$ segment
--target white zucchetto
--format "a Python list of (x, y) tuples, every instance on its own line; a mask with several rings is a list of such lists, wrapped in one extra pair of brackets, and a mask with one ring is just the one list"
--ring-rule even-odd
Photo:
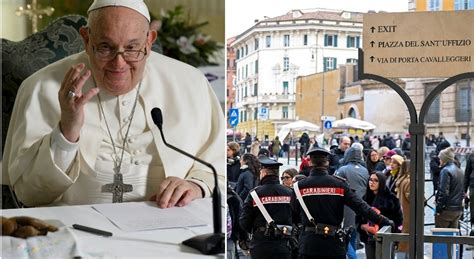
[(88, 14), (92, 11), (100, 8), (112, 6), (119, 6), (126, 7), (132, 9), (141, 14), (150, 22), (151, 21), (149, 11), (146, 5), (143, 1), (144, 0), (94, 0), (94, 1), (87, 11)]

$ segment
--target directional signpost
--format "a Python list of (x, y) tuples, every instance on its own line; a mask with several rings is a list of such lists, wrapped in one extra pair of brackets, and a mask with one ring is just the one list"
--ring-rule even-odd
[(474, 11), (466, 10), (467, 11), (445, 12), (376, 13), (364, 15), (363, 21), (364, 25), (363, 34), (364, 41), (363, 45), (364, 53), (364, 72), (386, 77), (448, 77), (459, 74), (474, 71)]
[[(363, 50), (359, 48), (359, 79), (372, 79), (383, 83), (395, 90), (406, 104), (410, 118), (409, 130), (412, 144), (410, 152), (411, 160), (415, 162), (410, 165), (410, 169), (412, 177), (410, 189), (410, 213), (409, 257), (416, 259), (425, 257), (423, 247), (424, 239), (424, 212), (425, 166), (424, 139), (426, 132), (425, 119), (430, 107), (443, 90), (459, 81), (474, 77), (474, 30), (472, 24), (474, 24), (474, 10), (464, 10), (460, 11), (413, 12), (405, 13), (385, 13), (365, 14), (363, 20), (363, 33), (364, 41)], [(412, 78), (449, 77), (434, 88), (425, 98), (420, 109), (416, 108), (414, 102), (405, 90), (389, 78)], [(471, 240), (460, 238), (455, 241), (464, 244), (470, 244)], [(382, 247), (386, 246), (386, 241), (382, 239)]]
[(238, 117), (239, 112), (238, 109), (234, 108), (230, 109), (229, 110), (229, 122), (230, 126), (235, 127), (236, 127), (239, 121), (239, 115)]

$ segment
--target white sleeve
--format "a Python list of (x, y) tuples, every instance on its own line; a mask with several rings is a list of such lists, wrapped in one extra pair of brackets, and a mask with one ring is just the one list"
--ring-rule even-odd
[(67, 140), (61, 132), (58, 124), (53, 130), (51, 138), (51, 153), (54, 162), (62, 171), (67, 172), (75, 158), (78, 150), (78, 142), (74, 143)]

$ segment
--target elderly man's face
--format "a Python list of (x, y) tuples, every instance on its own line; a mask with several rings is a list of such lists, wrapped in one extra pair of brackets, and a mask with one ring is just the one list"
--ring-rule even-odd
[[(147, 57), (151, 50), (151, 45), (156, 38), (156, 31), (149, 31), (148, 21), (142, 15), (131, 9), (123, 7), (106, 7), (90, 12), (94, 16), (90, 20), (89, 28), (81, 28), (81, 34), (85, 43), (86, 49), (91, 65), (91, 71), (97, 86), (106, 90), (113, 95), (121, 95), (127, 93), (133, 89), (142, 78)], [(121, 53), (128, 50), (137, 51), (146, 51), (147, 55), (140, 61), (126, 61)], [(112, 58), (108, 59), (100, 56), (103, 51), (112, 53)], [(117, 51), (120, 54), (113, 56)]]
[(343, 138), (342, 138), (339, 148), (341, 149), (339, 150), (345, 151), (350, 147), (351, 143), (350, 139), (345, 137)]

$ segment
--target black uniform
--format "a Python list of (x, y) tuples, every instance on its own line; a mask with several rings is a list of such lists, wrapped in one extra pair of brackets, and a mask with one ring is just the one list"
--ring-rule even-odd
[[(243, 212), (240, 218), (241, 227), (248, 232), (253, 234), (250, 246), (250, 253), (252, 258), (290, 258), (289, 238), (281, 234), (280, 231), (268, 226), (267, 222), (255, 203), (249, 193), (244, 203)], [(292, 212), (290, 203), (292, 191), (290, 188), (280, 184), (278, 175), (267, 175), (261, 179), (261, 185), (254, 188), (262, 203), (275, 223), (275, 225), (279, 225), (281, 230), (281, 225), (292, 226)], [(263, 163), (262, 160), (270, 164), (269, 160), (276, 162), (265, 157), (259, 159), (264, 167), (269, 165)], [(273, 164), (279, 166), (281, 163)]]
[[(374, 222), (378, 222), (382, 225), (386, 225), (391, 224), (389, 220), (373, 211), (367, 203), (366, 203), (353, 192), (343, 178), (328, 174), (327, 168), (323, 167), (317, 168), (316, 166), (311, 172), (309, 177), (298, 182), (298, 186), (303, 198), (304, 202), (315, 222), (311, 223), (302, 209), (293, 192), (291, 204), (295, 214), (294, 222), (302, 222), (303, 228), (299, 240), (299, 252), (302, 258), (332, 257), (337, 258), (346, 258), (346, 245), (341, 241), (340, 237), (337, 233), (340, 229), (344, 214), (344, 205), (348, 206), (358, 214), (366, 217), (370, 219)], [(307, 153), (315, 152), (328, 153), (325, 149), (315, 148)], [(324, 232), (325, 227), (329, 227), (326, 236)], [(295, 217), (299, 214), (299, 218)]]

